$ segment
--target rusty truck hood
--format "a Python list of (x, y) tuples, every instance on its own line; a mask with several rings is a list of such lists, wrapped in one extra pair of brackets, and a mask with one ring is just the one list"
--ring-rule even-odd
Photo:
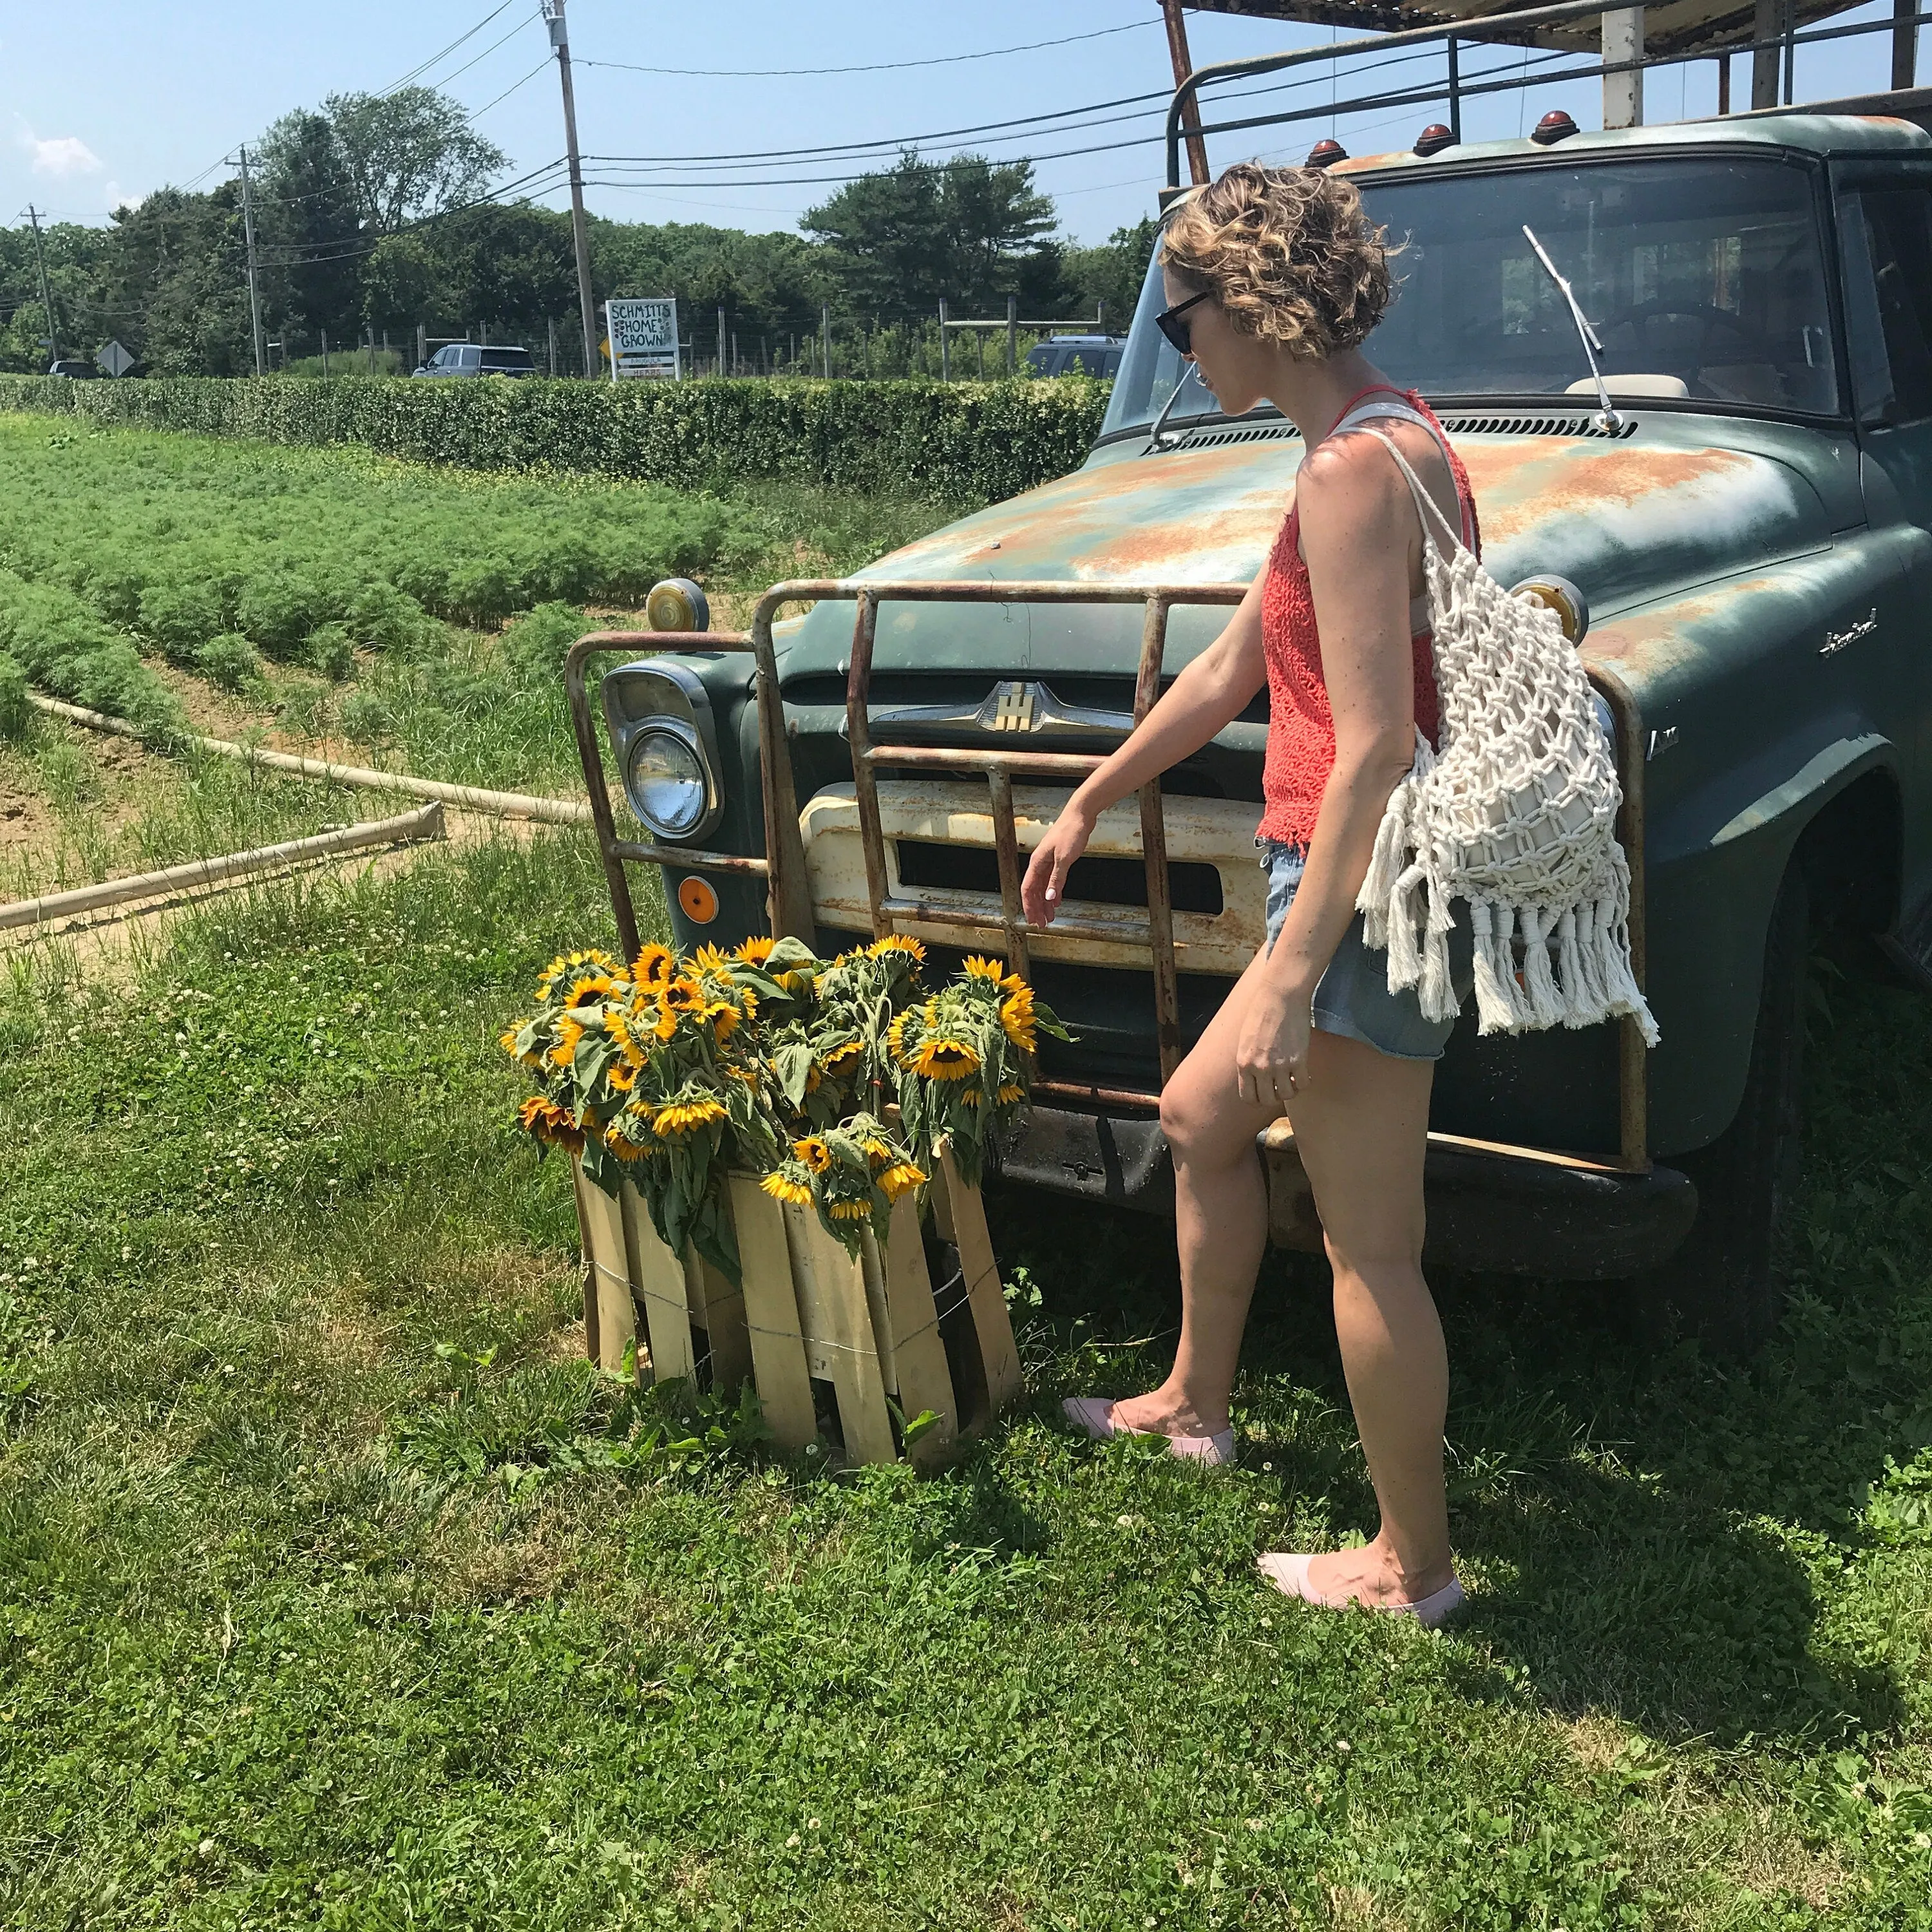
[[(1786, 424), (1661, 415), (1646, 418), (1626, 440), (1558, 434), (1483, 434), (1453, 437), (1475, 489), (1487, 566), (1505, 584), (1541, 571), (1561, 573), (1580, 584), (1599, 617), (1755, 565), (1829, 546), (1833, 531), (1860, 519), (1850, 444)], [(1249, 581), (1261, 567), (1292, 504), (1301, 444), (1280, 434), (1265, 440), (1148, 455), (1102, 450), (1082, 470), (952, 524), (882, 559), (859, 574), (866, 579), (1070, 580), (1184, 584)], [(1127, 609), (897, 605), (886, 604), (879, 631), (880, 667), (1111, 672), (1130, 669), (1140, 631), (1138, 613)], [(823, 606), (788, 639), (786, 674), (830, 669), (849, 645), (850, 607)], [(1199, 609), (1175, 614), (1169, 658), (1178, 664), (1219, 631), (1220, 616)]]

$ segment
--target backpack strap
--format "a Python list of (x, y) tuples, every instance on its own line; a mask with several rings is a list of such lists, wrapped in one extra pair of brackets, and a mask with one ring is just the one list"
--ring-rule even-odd
[(1364, 426), (1361, 433), (1368, 434), (1384, 446), (1394, 458), (1409, 488), (1420, 518), (1425, 541), (1432, 542), (1431, 520), (1447, 539), (1451, 552), (1469, 548), (1465, 540), (1451, 525), (1431, 494), (1425, 488), (1394, 440), (1381, 432)]
[[(1360, 430), (1372, 434), (1395, 452), (1395, 446), (1389, 438), (1366, 428), (1370, 418), (1393, 419), (1411, 423), (1425, 430), (1442, 450), (1454, 482), (1456, 474), (1446, 437), (1432, 421), (1403, 399), (1385, 398), (1361, 401), (1344, 414), (1329, 432), (1330, 437)], [(1469, 504), (1462, 500), (1460, 488), (1457, 491), (1462, 548), (1472, 548)], [(1406, 474), (1409, 469), (1405, 460), (1402, 466)]]

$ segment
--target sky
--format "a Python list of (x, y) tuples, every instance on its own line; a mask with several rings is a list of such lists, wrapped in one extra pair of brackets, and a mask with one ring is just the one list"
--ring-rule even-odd
[[(1154, 0), (984, 0), (969, 9), (869, 0), (743, 0), (695, 8), (641, 0), (568, 0), (580, 144), (586, 157), (690, 158), (878, 141), (881, 159), (914, 139), (932, 158), (958, 151), (1031, 156), (1068, 236), (1090, 243), (1154, 211), (1162, 171), (1161, 100), (1126, 100), (1172, 87), (1166, 39)], [(285, 112), (338, 92), (383, 92), (412, 75), (455, 96), (523, 176), (563, 153), (559, 80), (535, 0), (334, 0), (322, 8), (198, 0), (91, 0), (83, 14), (8, 0), (0, 6), (0, 222), (23, 222), (30, 203), (53, 219), (104, 223), (111, 209), (165, 185), (207, 187), (232, 171), (224, 159)], [(587, 158), (588, 205), (608, 218), (784, 230), (871, 160), (794, 157), (664, 167)], [(1405, 144), (1444, 109), (1416, 105), (1212, 138), (1213, 166), (1248, 157), (1298, 162), (1313, 140), (1334, 131), (1358, 154)], [(1587, 128), (1600, 124), (1600, 84), (1576, 81), (1468, 104), (1466, 139), (1514, 136), (1560, 105)], [(1211, 14), (1187, 16), (1194, 64), (1329, 44), (1332, 30)], [(1888, 74), (1889, 39), (1877, 35), (1799, 53), (1799, 100), (1882, 87)], [(1714, 64), (1648, 76), (1647, 120), (1669, 121), (1713, 110)], [(1298, 94), (1264, 94), (1263, 104), (1322, 106), (1336, 97), (1326, 61), (1298, 73)], [(1092, 107), (1082, 128), (1031, 127), (960, 136), (955, 130)], [(1525, 56), (1499, 48), (1467, 52), (1464, 73), (1488, 62), (1513, 70)], [(1439, 54), (1395, 68), (1379, 84), (1441, 74)], [(1888, 16), (1890, 0), (1874, 0), (1844, 20)], [(1748, 94), (1745, 62), (1737, 62), (1737, 96)], [(1340, 98), (1364, 87), (1343, 74)], [(565, 206), (560, 188), (536, 198)]]

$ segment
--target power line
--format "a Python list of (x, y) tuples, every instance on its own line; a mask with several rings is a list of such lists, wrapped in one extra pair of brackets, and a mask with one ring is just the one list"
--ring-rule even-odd
[(516, 0), (501, 0), (501, 3), (465, 32), (387, 88), (380, 91), (382, 97), (391, 95), (418, 80), (425, 72), (476, 35), (514, 3)]
[(472, 122), (546, 70), (550, 65), (550, 57), (547, 56), (538, 64), (489, 102), (470, 112), (465, 118)]
[(464, 64), (445, 76), (436, 84), (438, 88), (446, 88), (457, 78), (482, 62), (491, 54), (513, 39), (532, 21), (542, 19), (541, 14), (532, 14), (518, 21), (512, 29)]
[(1065, 46), (1158, 25), (1158, 20), (1142, 20), (1058, 39), (959, 55), (885, 63), (774, 70), (725, 70), (688, 69), (586, 60), (579, 64), (678, 77), (791, 77), (896, 71), (977, 61)]

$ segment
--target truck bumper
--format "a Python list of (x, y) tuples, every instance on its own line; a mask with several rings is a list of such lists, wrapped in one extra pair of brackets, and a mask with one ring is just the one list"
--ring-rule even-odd
[[(1616, 1279), (1658, 1266), (1688, 1234), (1698, 1210), (1696, 1188), (1684, 1173), (1660, 1166), (1635, 1175), (1558, 1157), (1507, 1152), (1432, 1137), (1424, 1174), (1428, 1226), (1424, 1261), (1450, 1268), (1574, 1280)], [(1037, 1106), (1004, 1153), (1000, 1170), (1006, 1182), (1168, 1216), (1173, 1214), (1173, 1174), (1166, 1142), (1156, 1120), (1099, 1115)], [(1268, 1186), (1270, 1242), (1292, 1250), (1320, 1253), (1322, 1234), (1306, 1178), (1285, 1124), (1258, 1137)]]

